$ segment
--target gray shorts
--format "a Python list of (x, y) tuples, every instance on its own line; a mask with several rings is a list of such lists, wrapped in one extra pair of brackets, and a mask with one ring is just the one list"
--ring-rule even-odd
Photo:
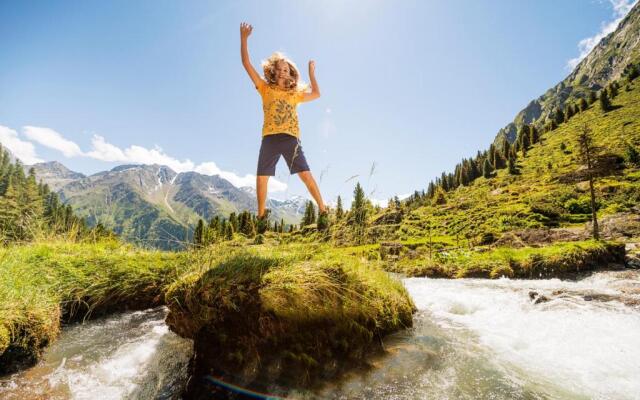
[(303, 152), (300, 142), (295, 136), (284, 133), (279, 133), (263, 136), (258, 159), (257, 175), (261, 176), (275, 176), (276, 165), (281, 155), (283, 156), (289, 168), (291, 174), (297, 173), (310, 170)]

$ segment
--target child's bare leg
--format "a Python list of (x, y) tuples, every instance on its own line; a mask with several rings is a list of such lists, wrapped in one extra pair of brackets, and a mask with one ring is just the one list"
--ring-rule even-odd
[(258, 206), (258, 217), (264, 216), (265, 211), (265, 207), (267, 192), (267, 188), (269, 176), (267, 175), (258, 175), (256, 178), (256, 187)]
[(304, 183), (317, 204), (320, 212), (326, 211), (324, 203), (318, 187), (314, 178), (310, 171), (302, 171), (297, 174)]

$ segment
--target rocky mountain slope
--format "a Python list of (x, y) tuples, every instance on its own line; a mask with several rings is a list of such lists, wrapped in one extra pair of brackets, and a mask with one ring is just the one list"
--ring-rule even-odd
[[(88, 176), (70, 170), (58, 162), (33, 164), (37, 176), (59, 193), (61, 200), (72, 205), (78, 214), (87, 218), (90, 225), (100, 222), (128, 240), (143, 245), (170, 249), (179, 248), (189, 241), (192, 230), (200, 217), (207, 220), (216, 215), (228, 217), (230, 213), (246, 210), (256, 212), (255, 192), (249, 188), (238, 188), (223, 178), (191, 172), (177, 173), (168, 167), (160, 165), (123, 165)], [(273, 210), (272, 219), (284, 219), (285, 223), (298, 223), (304, 210), (304, 198), (295, 197), (284, 201), (269, 199), (268, 206)], [(33, 166), (25, 165), (25, 171)]]
[(498, 146), (505, 138), (511, 142), (515, 140), (518, 128), (525, 124), (534, 124), (539, 128), (543, 126), (554, 113), (564, 109), (566, 105), (588, 96), (590, 91), (596, 91), (606, 86), (610, 81), (619, 79), (629, 64), (640, 59), (640, 2), (638, 2), (620, 23), (616, 30), (601, 40), (585, 59), (584, 58), (566, 78), (537, 98), (533, 100), (522, 110), (517, 114), (513, 121), (500, 130), (495, 138), (495, 142)]

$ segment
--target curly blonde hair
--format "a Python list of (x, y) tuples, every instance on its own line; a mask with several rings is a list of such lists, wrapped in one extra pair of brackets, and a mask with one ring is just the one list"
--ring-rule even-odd
[(286, 83), (288, 89), (292, 89), (298, 91), (306, 91), (308, 87), (307, 84), (300, 80), (300, 73), (295, 63), (285, 55), (282, 52), (276, 51), (264, 61), (260, 62), (264, 72), (264, 79), (270, 84), (277, 84), (276, 75), (276, 66), (278, 61), (283, 60), (289, 64), (290, 76)]

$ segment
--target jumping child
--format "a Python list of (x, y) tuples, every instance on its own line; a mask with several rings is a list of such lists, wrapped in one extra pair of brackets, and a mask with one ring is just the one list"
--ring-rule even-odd
[(265, 208), (268, 178), (275, 175), (276, 164), (282, 154), (292, 174), (298, 174), (319, 207), (318, 229), (326, 229), (328, 221), (326, 208), (315, 180), (308, 165), (301, 147), (297, 112), (296, 108), (299, 103), (310, 101), (320, 97), (320, 92), (315, 77), (315, 64), (313, 60), (309, 61), (309, 76), (311, 84), (311, 92), (307, 92), (305, 86), (299, 84), (299, 73), (295, 63), (279, 52), (273, 53), (267, 60), (262, 62), (264, 78), (260, 77), (250, 62), (247, 46), (247, 40), (253, 29), (251, 25), (243, 22), (240, 26), (242, 63), (262, 98), (264, 117), (262, 132), (262, 140), (258, 160), (256, 185), (258, 208), (258, 232), (263, 233), (266, 229), (269, 210)]

